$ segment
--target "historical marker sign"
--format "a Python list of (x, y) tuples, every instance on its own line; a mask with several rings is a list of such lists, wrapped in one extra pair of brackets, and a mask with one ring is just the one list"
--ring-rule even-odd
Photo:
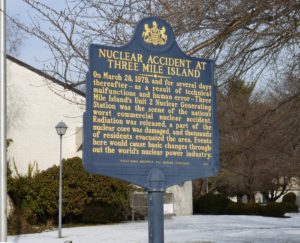
[(122, 179), (147, 187), (149, 170), (157, 168), (165, 175), (165, 187), (187, 180), (215, 175), (218, 169), (218, 127), (216, 117), (216, 94), (213, 75), (214, 71), (213, 61), (187, 56), (180, 50), (176, 42), (171, 27), (163, 20), (152, 17), (141, 20), (138, 24), (133, 38), (127, 45), (120, 47), (115, 47), (92, 44), (89, 50), (89, 72), (87, 78), (86, 112), (84, 118), (84, 142), (83, 147), (85, 168), (90, 172)]

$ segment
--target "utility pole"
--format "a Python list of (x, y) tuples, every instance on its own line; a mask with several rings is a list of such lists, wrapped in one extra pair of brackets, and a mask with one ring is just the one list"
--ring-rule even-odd
[(0, 221), (1, 219), (0, 226), (0, 239), (3, 243), (7, 241), (7, 166), (6, 143), (6, 108), (6, 23), (5, 19), (6, 7), (5, 0), (0, 0), (0, 32), (1, 30), (0, 37), (0, 178), (1, 182), (0, 187)]

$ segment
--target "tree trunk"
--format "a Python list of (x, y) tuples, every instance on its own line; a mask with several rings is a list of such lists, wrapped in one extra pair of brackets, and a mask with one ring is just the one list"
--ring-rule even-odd
[(247, 195), (247, 199), (248, 203), (255, 203), (255, 194), (254, 193), (250, 193), (248, 194)]
[(238, 194), (237, 197), (237, 203), (242, 203), (243, 194), (242, 196), (242, 194)]

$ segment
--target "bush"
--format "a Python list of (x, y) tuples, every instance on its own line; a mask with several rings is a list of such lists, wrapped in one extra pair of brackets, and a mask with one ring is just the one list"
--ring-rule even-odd
[(209, 193), (199, 197), (198, 199), (194, 200), (194, 214), (224, 214), (225, 211), (231, 202), (232, 201), (225, 196), (226, 195)]
[(218, 214), (241, 215), (257, 215), (273, 217), (283, 217), (286, 212), (298, 212), (298, 206), (290, 203), (271, 203), (265, 206), (255, 203), (250, 203), (246, 204), (242, 203), (235, 203), (231, 201), (225, 196), (220, 194), (215, 194), (209, 193), (202, 196), (195, 200), (194, 201), (194, 214)]
[(275, 217), (283, 217), (285, 213), (285, 206), (281, 203), (276, 203), (274, 202), (269, 204), (265, 206), (262, 206), (261, 209), (261, 214), (262, 216)]
[(282, 203), (284, 207), (285, 211), (285, 212), (290, 213), (295, 212), (299, 212), (298, 206), (295, 204), (284, 202), (286, 203)]
[(250, 203), (246, 204), (240, 203), (232, 203), (226, 208), (225, 212), (226, 214), (235, 215), (260, 215), (261, 207), (259, 204), (255, 203)]
[(8, 226), (7, 231), (8, 229), (8, 234), (13, 235), (18, 235), (23, 233), (28, 232), (34, 233), (39, 232), (39, 229), (30, 225), (24, 217), (22, 213), (18, 211), (15, 211), (13, 214), (8, 217)]
[(232, 203), (226, 208), (225, 213), (231, 215), (242, 215), (246, 214), (246, 205), (242, 203)]
[(246, 204), (246, 209), (247, 215), (260, 215), (261, 209), (262, 206), (257, 203), (250, 203)]
[(254, 203), (245, 204), (241, 203), (231, 203), (227, 208), (225, 211), (226, 214), (235, 215), (257, 215), (273, 217), (283, 217), (286, 212), (298, 212), (298, 207), (294, 205), (290, 204), (282, 203), (271, 203), (265, 206)]
[(287, 194), (283, 196), (282, 202), (285, 203), (295, 204), (296, 200), (296, 194), (292, 192), (291, 192), (287, 193)]
[(124, 220), (124, 214), (123, 207), (120, 205), (115, 205), (103, 204), (101, 205), (90, 205), (86, 208), (84, 209), (82, 213), (82, 217), (81, 221), (82, 223), (95, 224), (101, 223), (102, 224), (112, 223)]
[[(89, 174), (83, 168), (81, 159), (77, 157), (63, 161), (63, 223), (79, 223), (86, 222), (99, 223), (118, 222), (126, 217), (129, 211), (128, 191), (129, 189), (128, 183), (122, 182), (111, 178)], [(39, 172), (32, 176), (26, 176), (10, 177), (8, 191), (17, 210), (27, 222), (33, 225), (37, 225), (52, 222), (57, 222), (58, 208), (59, 170), (59, 166), (54, 166), (44, 171)], [(91, 216), (91, 221), (87, 218)]]

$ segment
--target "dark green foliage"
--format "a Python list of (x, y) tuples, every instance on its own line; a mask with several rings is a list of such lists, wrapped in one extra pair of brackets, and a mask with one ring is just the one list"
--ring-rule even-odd
[(282, 203), (284, 206), (286, 212), (298, 212), (299, 210), (297, 205), (296, 204), (296, 194), (294, 192), (291, 192), (287, 193), (287, 194), (283, 196)]
[(295, 205), (287, 203), (271, 203), (267, 205), (262, 205), (255, 203), (250, 203), (246, 204), (242, 203), (235, 203), (229, 200), (226, 196), (219, 194), (208, 193), (208, 194), (202, 196), (195, 200), (194, 201), (194, 214), (218, 214), (241, 215), (257, 215), (273, 217), (283, 217), (286, 212), (298, 212), (298, 207)]
[(246, 208), (244, 203), (230, 203), (230, 205), (226, 208), (225, 213), (231, 215), (241, 215), (245, 214), (246, 210)]
[(225, 211), (226, 214), (237, 215), (257, 215), (273, 217), (283, 217), (286, 212), (287, 212), (284, 204), (278, 203), (271, 203), (265, 206), (254, 203), (245, 204), (241, 203), (231, 203)]
[(299, 212), (298, 206), (295, 204), (284, 202), (286, 203), (282, 203), (284, 207), (285, 211), (286, 212), (290, 213), (295, 212)]
[(295, 204), (296, 200), (296, 194), (292, 192), (291, 192), (287, 193), (287, 194), (283, 196), (282, 202), (285, 203)]
[(27, 233), (36, 233), (41, 232), (46, 229), (47, 229), (47, 226), (45, 225), (39, 227), (33, 226), (29, 224), (24, 216), (23, 217), (22, 211), (18, 210), (16, 210), (8, 219), (8, 234), (11, 235), (17, 235)]
[(111, 223), (124, 220), (124, 208), (119, 205), (101, 204), (103, 205), (96, 205), (92, 206), (92, 205), (84, 209), (82, 215), (82, 220), (80, 220), (84, 223), (92, 224), (103, 223), (101, 224)]
[(209, 193), (204, 195), (199, 197), (199, 198), (194, 200), (194, 214), (223, 214), (231, 202), (227, 197), (221, 194), (217, 194)]
[(275, 217), (283, 217), (285, 213), (285, 208), (283, 204), (279, 203), (278, 203), (273, 202), (265, 206), (262, 206), (261, 209), (261, 214), (262, 216)]
[(246, 205), (246, 209), (247, 215), (259, 215), (261, 211), (261, 208), (262, 206), (256, 203), (247, 203)]
[(29, 169), (27, 175), (21, 175), (17, 173), (17, 177), (13, 177), (11, 168), (8, 165), (7, 178), (7, 187), (8, 193), (12, 201), (14, 207), (14, 211), (8, 219), (8, 234), (20, 234), (26, 232), (36, 232), (39, 231), (28, 223), (28, 208), (26, 203), (34, 192), (33, 191), (33, 186), (32, 167), (29, 166)]
[(259, 204), (253, 203), (243, 204), (245, 203), (232, 203), (226, 208), (225, 212), (226, 214), (235, 215), (260, 215), (261, 207)]
[[(231, 203), (225, 211), (226, 214), (237, 215), (257, 215), (273, 217), (283, 217), (286, 212), (292, 212), (288, 210), (292, 210), (296, 208), (289, 206), (291, 205), (287, 205), (280, 203), (274, 203), (274, 202), (267, 205), (260, 205), (256, 203), (242, 204), (244, 203)], [(292, 211), (295, 212), (297, 211)]]
[[(73, 158), (63, 161), (63, 223), (100, 223), (117, 222), (124, 219), (129, 210), (128, 193), (129, 187), (127, 183), (106, 177), (93, 175), (88, 173), (83, 169), (81, 158)], [(43, 224), (51, 222), (57, 222), (58, 208), (59, 170), (59, 166), (54, 166), (46, 170), (38, 173), (33, 176), (26, 176), (10, 177), (9, 180), (8, 192), (11, 197), (17, 212), (21, 214), (24, 219), (31, 224)]]

